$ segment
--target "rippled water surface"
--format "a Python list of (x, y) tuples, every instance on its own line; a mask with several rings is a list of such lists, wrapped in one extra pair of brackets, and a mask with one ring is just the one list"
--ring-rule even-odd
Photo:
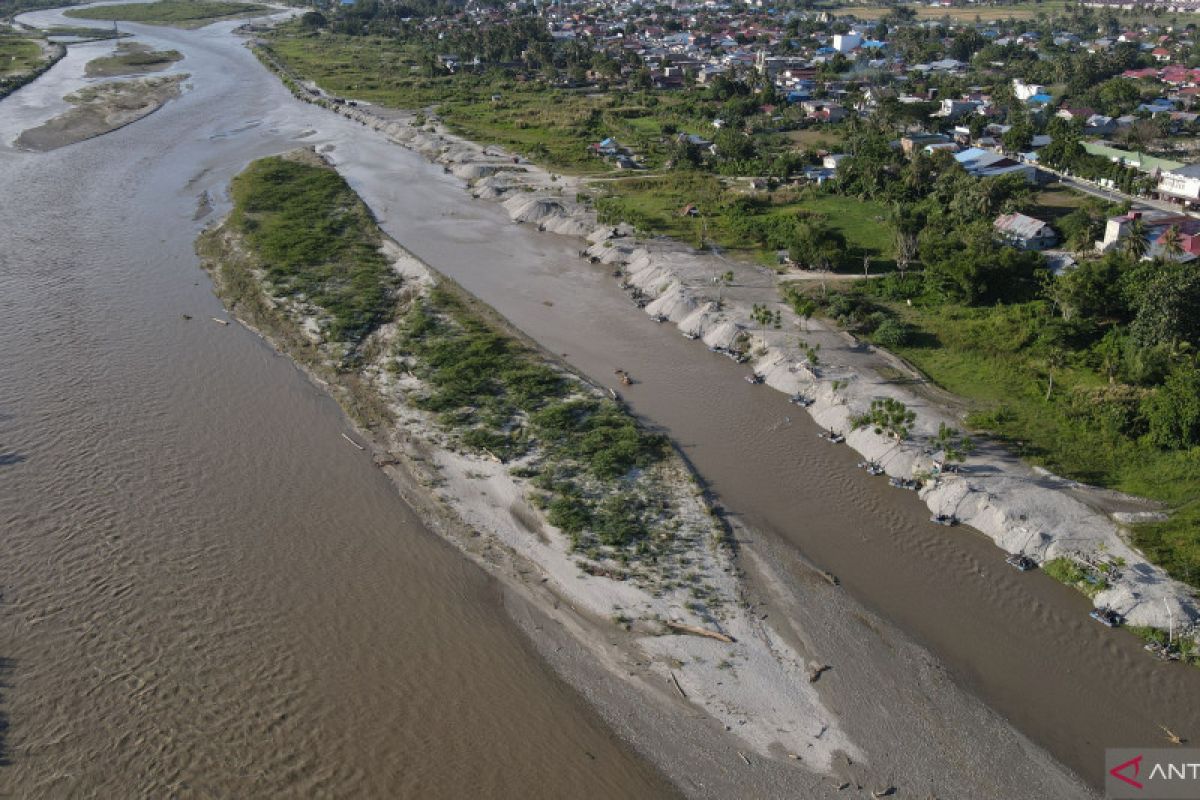
[[(215, 193), (251, 159), (308, 141), (336, 142), (360, 129), (293, 101), (227, 32), (229, 25), (198, 32), (153, 31), (151, 41), (183, 50), (193, 89), (149, 118), (108, 136), (43, 155), (0, 150), (0, 670), (0, 788), (10, 797), (323, 796), (376, 797), (653, 796), (671, 793), (537, 658), (507, 619), (496, 584), (424, 529), (369, 459), (339, 436), (348, 427), (334, 403), (247, 330), (209, 321), (224, 315), (192, 253), (198, 193)], [(0, 104), (0, 134), (47, 114), (84, 59), (72, 56), (49, 75), (46, 91), (36, 84)]]

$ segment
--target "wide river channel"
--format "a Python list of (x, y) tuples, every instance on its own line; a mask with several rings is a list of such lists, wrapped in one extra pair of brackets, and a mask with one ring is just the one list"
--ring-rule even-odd
[(813, 424), (780, 394), (744, 383), (744, 371), (635, 310), (605, 270), (576, 258), (580, 243), (511, 224), (499, 206), (472, 199), (439, 168), (332, 113), (297, 102), (221, 24), (194, 32), (138, 28), (142, 40), (185, 53), (177, 69), (195, 76), (184, 95), (141, 122), (100, 138), (44, 154), (13, 151), (8, 144), (23, 128), (42, 121), (78, 83), (80, 65), (112, 44), (82, 45), (40, 80), (0, 103), (0, 542), (0, 785), (14, 796), (133, 796), (152, 786), (154, 796), (519, 796), (656, 796), (673, 790), (540, 661), (503, 610), (495, 582), (423, 528), (385, 477), (339, 435), (351, 429), (333, 401), (250, 332), (209, 322), (224, 315), (193, 252), (199, 195), (207, 190), (222, 213), (227, 182), (251, 160), (306, 144), (331, 145), (331, 156), (396, 240), (487, 302), (545, 347), (604, 384), (619, 365), (643, 380), (625, 393), (633, 409), (672, 436), (740, 525), (835, 572), (851, 595), (929, 649), (956, 680), (1087, 781), (1098, 782), (1104, 747), (1158, 744), (1163, 726), (1200, 736), (1200, 671), (1152, 662), (1132, 636), (1115, 634), (1087, 619), (1087, 600), (1039, 574), (1017, 574), (983, 535), (931, 525), (919, 500), (855, 469), (855, 454), (817, 440)]

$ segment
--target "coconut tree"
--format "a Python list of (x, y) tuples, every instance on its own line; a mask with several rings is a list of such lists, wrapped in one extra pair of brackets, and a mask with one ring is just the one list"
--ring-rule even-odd
[(913, 425), (916, 419), (916, 413), (908, 408), (905, 404), (893, 398), (878, 398), (872, 401), (869, 411), (852, 419), (851, 424), (853, 429), (871, 427), (877, 435), (884, 435), (895, 440), (897, 445), (909, 437)]
[(1145, 255), (1149, 248), (1148, 231), (1146, 224), (1140, 217), (1132, 221), (1122, 247), (1124, 253), (1134, 261), (1138, 261)]
[(960, 436), (958, 430), (941, 422), (939, 426), (938, 435), (932, 440), (932, 445), (935, 451), (940, 451), (944, 462), (950, 463), (961, 462), (975, 449), (974, 441), (968, 436)]
[(795, 313), (800, 317), (802, 328), (806, 333), (808, 330), (808, 322), (815, 312), (817, 307), (815, 302), (809, 298), (805, 298), (796, 302), (794, 306)]
[(1177, 226), (1172, 225), (1163, 232), (1158, 241), (1162, 255), (1167, 259), (1174, 260), (1178, 258), (1184, 251), (1180, 232)]
[(751, 315), (752, 320), (760, 325), (761, 332), (765, 340), (765, 331), (768, 325), (779, 329), (781, 322), (781, 313), (777, 310), (773, 310), (764, 304), (753, 304)]

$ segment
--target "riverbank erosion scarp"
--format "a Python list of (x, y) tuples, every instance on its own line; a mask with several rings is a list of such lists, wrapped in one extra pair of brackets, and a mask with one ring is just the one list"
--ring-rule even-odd
[(222, 299), (238, 315), (321, 380), (377, 444), (377, 460), (434, 525), (463, 551), (538, 602), (544, 613), (569, 618), (570, 627), (590, 632), (579, 641), (601, 663), (610, 663), (612, 639), (641, 670), (638, 678), (613, 675), (657, 702), (683, 703), (712, 717), (715, 735), (738, 737), (744, 758), (792, 759), (829, 786), (855, 779), (864, 757), (823, 703), (813, 682), (819, 669), (744, 605), (729, 540), (687, 467), (662, 437), (645, 429), (612, 398), (520, 339), (487, 309), (380, 234), (365, 209), (336, 174), (308, 150), (255, 163), (234, 183), (234, 210), (225, 222), (202, 235), (197, 247)]
[(25, 131), (18, 136), (15, 143), (20, 148), (38, 151), (48, 151), (106, 134), (146, 117), (180, 94), (182, 84), (189, 76), (180, 74), (145, 79), (105, 83), (88, 86), (65, 97), (74, 107), (60, 115), (38, 126)]
[[(900, 359), (859, 341), (830, 324), (799, 318), (780, 297), (780, 279), (768, 270), (663, 239), (639, 240), (628, 225), (601, 225), (590, 205), (578, 199), (587, 180), (554, 174), (500, 148), (471, 142), (446, 129), (433, 113), (407, 113), (332, 96), (288, 71), (267, 49), (256, 48), (262, 62), (278, 73), (295, 95), (380, 131), (393, 141), (419, 153), (462, 180), (474, 197), (500, 202), (514, 222), (538, 226), (538, 230), (587, 238), (581, 256), (614, 269), (623, 285), (648, 314), (675, 324), (683, 334), (721, 352), (735, 351), (769, 387), (813, 401), (806, 409), (818, 424), (846, 436), (846, 442), (894, 479), (924, 478), (920, 494), (933, 515), (977, 528), (1007, 552), (1027, 555), (1042, 563), (1056, 562), (1079, 566), (1080, 586), (1095, 604), (1121, 612), (1131, 624), (1196, 638), (1200, 611), (1192, 588), (1173, 579), (1130, 544), (1125, 524), (1153, 505), (1138, 498), (1122, 497), (1032, 468), (996, 444), (980, 445), (957, 472), (932, 475), (944, 454), (936, 444), (941, 426), (961, 427), (955, 401)], [(873, 401), (892, 398), (918, 413), (910, 434), (901, 442), (852, 421), (868, 412)], [(780, 327), (765, 326), (754, 320), (756, 304), (780, 312)]]

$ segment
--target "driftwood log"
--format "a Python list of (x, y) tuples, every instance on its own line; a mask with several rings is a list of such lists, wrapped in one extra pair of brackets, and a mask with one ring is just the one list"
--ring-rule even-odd
[(707, 629), (696, 626), (673, 622), (666, 622), (667, 627), (672, 630), (713, 639), (726, 643), (734, 643), (736, 640), (732, 637), (720, 632)]

